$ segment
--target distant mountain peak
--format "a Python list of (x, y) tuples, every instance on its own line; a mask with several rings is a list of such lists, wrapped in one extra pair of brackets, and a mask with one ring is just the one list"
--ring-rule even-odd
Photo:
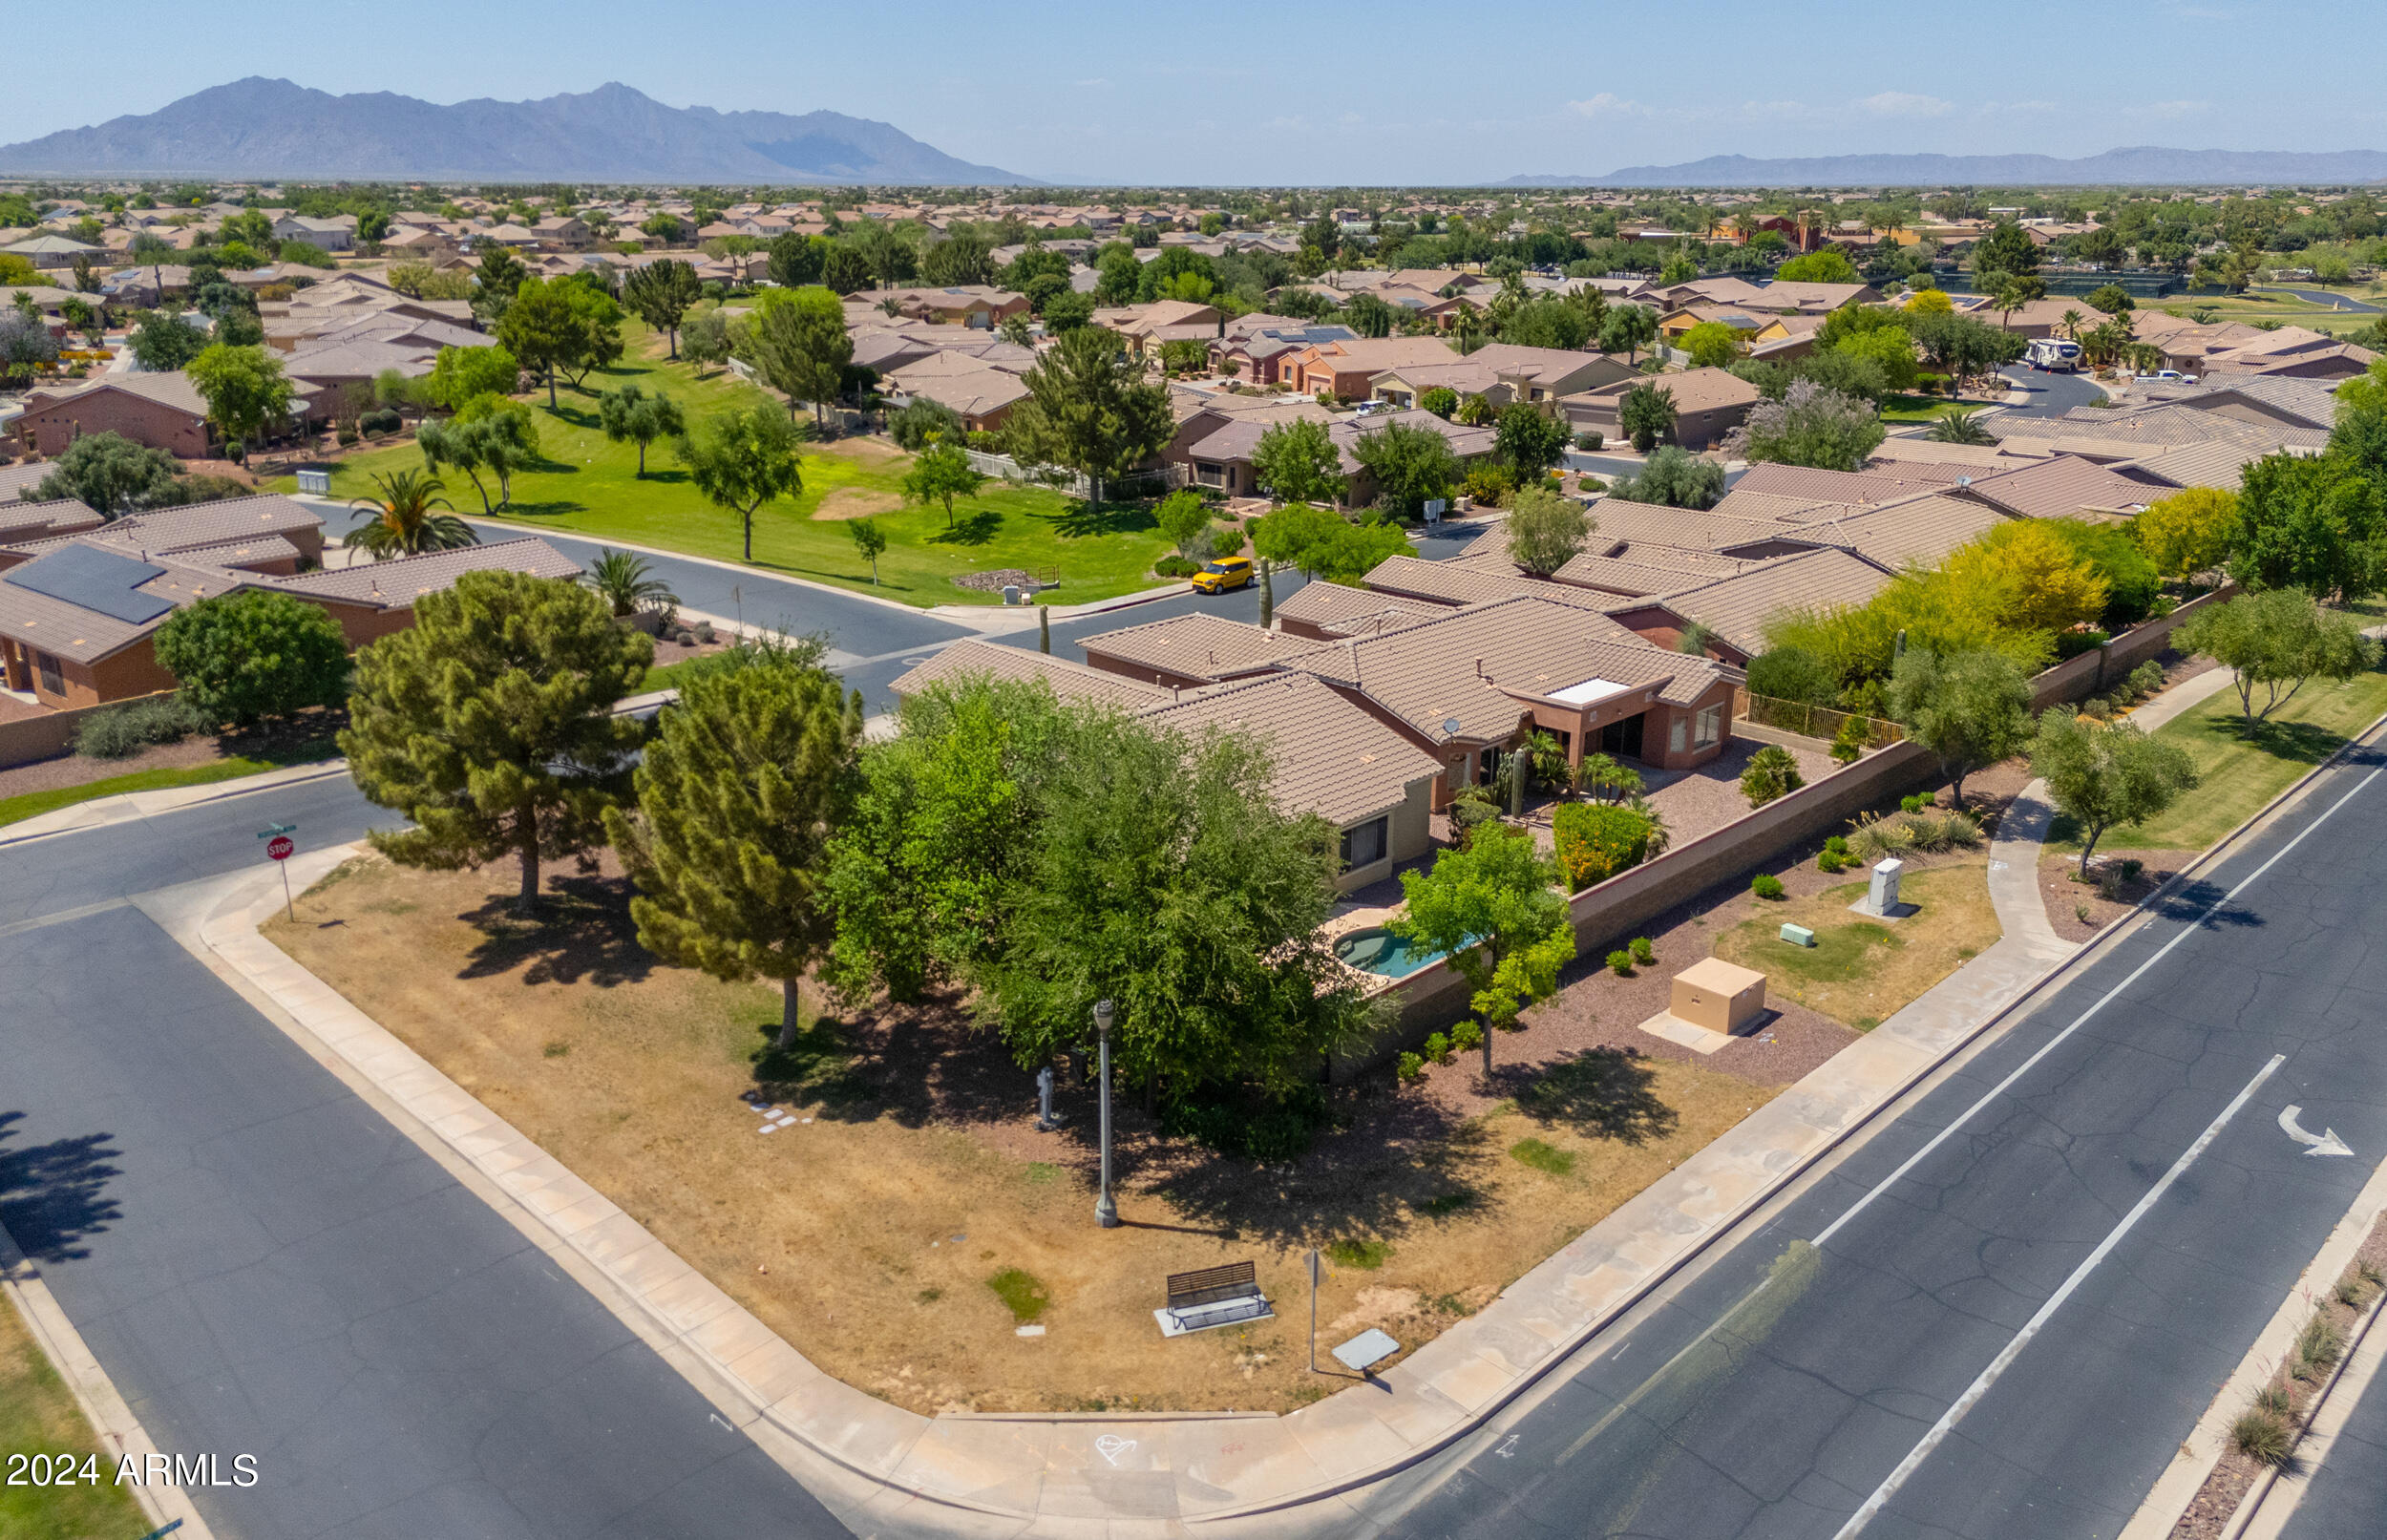
[(26, 175), (186, 175), (246, 179), (297, 177), (543, 181), (967, 185), (1034, 184), (1016, 173), (958, 159), (884, 123), (823, 111), (800, 115), (669, 107), (619, 80), (534, 101), (506, 102), (484, 98), (441, 105), (390, 92), (332, 95), (279, 77), (252, 75), (182, 97), (163, 108), (0, 148), (0, 173)]
[(1519, 176), (1502, 185), (1629, 187), (2047, 185), (2207, 185), (2262, 183), (2338, 185), (2387, 179), (2387, 152), (2355, 150), (2332, 152), (2187, 150), (2155, 146), (2131, 146), (2071, 159), (2040, 155), (1869, 154), (1806, 158), (1757, 158), (1737, 155), (1714, 156), (1679, 164), (1629, 166), (1601, 176)]

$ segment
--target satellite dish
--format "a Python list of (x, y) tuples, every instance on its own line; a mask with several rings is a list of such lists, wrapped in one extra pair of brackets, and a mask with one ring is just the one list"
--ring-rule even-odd
[(1461, 729), (1462, 724), (1460, 720), (1454, 717), (1446, 719), (1443, 725), (1443, 730), (1447, 736), (1456, 735)]

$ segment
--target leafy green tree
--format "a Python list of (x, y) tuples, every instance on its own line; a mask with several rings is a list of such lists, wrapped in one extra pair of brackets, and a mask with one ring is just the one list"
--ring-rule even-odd
[(1171, 540), (1179, 556), (1196, 561), (1207, 560), (1211, 554), (1211, 534), (1213, 519), (1208, 506), (1199, 493), (1190, 488), (1180, 488), (1161, 500), (1154, 512), (1155, 522), (1162, 535)]
[(1655, 311), (1644, 306), (1619, 305), (1611, 306), (1600, 326), (1599, 342), (1601, 350), (1609, 352), (1625, 351), (1631, 363), (1639, 349), (1654, 344), (1658, 334), (1658, 318)]
[(1516, 494), (1510, 506), (1507, 523), (1508, 553), (1519, 570), (1547, 579), (1582, 552), (1595, 527), (1591, 517), (1581, 502), (1539, 487), (1527, 487)]
[(659, 392), (648, 396), (633, 382), (614, 391), (601, 393), (598, 399), (600, 420), (608, 441), (636, 443), (638, 450), (637, 478), (644, 478), (647, 446), (656, 439), (678, 437), (686, 432), (686, 417), (680, 406), (672, 397)]
[(420, 384), (421, 399), (454, 412), (482, 395), (511, 396), (520, 384), (521, 366), (510, 351), (499, 346), (448, 347), (439, 349), (431, 371)]
[(1782, 264), (1775, 273), (1777, 281), (1835, 284), (1852, 284), (1862, 282), (1862, 278), (1848, 255), (1838, 247), (1827, 246), (1792, 258)]
[(209, 419), (225, 440), (244, 443), (287, 421), (294, 393), (278, 359), (258, 347), (238, 347), (217, 344), (202, 350), (185, 366), (184, 372), (207, 405)]
[(860, 791), (849, 820), (835, 835), (830, 880), (837, 920), (834, 956), (822, 972), (844, 999), (858, 1004), (882, 986), (897, 1002), (913, 1001), (931, 982), (970, 982), (999, 960), (1004, 936), (1005, 894), (1028, 865), (1048, 780), (1076, 727), (1046, 686), (979, 677), (932, 686), (901, 702), (895, 735), (862, 748)]
[(1165, 445), (1175, 429), (1165, 387), (1144, 381), (1140, 369), (1119, 358), (1114, 338), (1107, 331), (1086, 327), (1064, 335), (1022, 379), (1030, 394), (1015, 406), (1004, 430), (1014, 455), (1029, 465), (1062, 468), (1088, 477), (1091, 502), (1100, 503), (1105, 483), (1127, 474)]
[(519, 283), (496, 326), (498, 343), (519, 361), (520, 366), (543, 377), (548, 388), (551, 411), (557, 410), (557, 374), (587, 346), (586, 332), (573, 292), (579, 285), (567, 285), (563, 281), (528, 278)]
[(2387, 490), (2337, 454), (2308, 457), (2275, 454), (2248, 464), (2242, 474), (2235, 553), (2229, 563), (2232, 577), (2250, 587), (2300, 588), (2342, 602), (2370, 596), (2387, 582)]
[(1431, 428), (1388, 421), (1379, 427), (1362, 429), (1348, 452), (1375, 483), (1375, 504), (1389, 517), (1405, 521), (1422, 517), (1425, 502), (1447, 498), (1460, 478), (1460, 463), (1444, 434)]
[(923, 506), (940, 502), (948, 517), (948, 529), (954, 528), (954, 497), (976, 496), (987, 477), (972, 466), (963, 448), (960, 444), (940, 442), (921, 453), (902, 479), (902, 491), (906, 501)]
[(485, 513), (494, 512), (482, 475), (485, 471), (495, 477), (498, 488), (497, 507), (510, 505), (512, 475), (539, 461), (541, 453), (537, 420), (530, 407), (491, 393), (469, 400), (449, 422), (426, 421), (417, 430), (417, 447), (431, 472), (450, 465), (465, 471), (482, 498)]
[(1432, 387), (1419, 394), (1418, 407), (1448, 421), (1457, 409), (1459, 400), (1456, 390), (1447, 387)]
[(1365, 575), (1393, 556), (1414, 556), (1414, 550), (1399, 526), (1391, 523), (1354, 523), (1336, 517), (1336, 527), (1304, 553), (1303, 563), (1315, 576), (1348, 586), (1361, 586)]
[(181, 369), (208, 346), (207, 336), (184, 319), (185, 311), (163, 307), (146, 312), (135, 326), (128, 340), (135, 358), (147, 372), (170, 372)]
[(2080, 869), (2087, 873), (2098, 842), (2112, 828), (2133, 826), (2165, 811), (2200, 781), (2194, 763), (2185, 749), (2164, 739), (2148, 736), (2131, 723), (2103, 724), (2060, 708), (2043, 713), (2030, 749), (2033, 773), (2044, 780), (2056, 809), (2075, 821), (2084, 841)]
[(1829, 705), (1838, 693), (1839, 680), (1830, 668), (1811, 653), (1798, 646), (1777, 646), (1751, 659), (1747, 667), (1747, 687), (1751, 695), (1820, 706)]
[(402, 470), (371, 476), (379, 492), (376, 496), (352, 500), (350, 508), (367, 513), (370, 517), (349, 531), (345, 543), (366, 552), (378, 561), (478, 544), (475, 533), (454, 514), (451, 503), (438, 495), (444, 488), (438, 476)]
[(1918, 382), (1919, 365), (1912, 338), (1902, 327), (1883, 327), (1849, 336), (1833, 350), (1844, 356), (1869, 360), (1878, 365), (1883, 374), (1883, 385), (1889, 390), (1903, 392), (1912, 390)]
[(634, 773), (637, 817), (615, 806), (604, 809), (604, 825), (636, 886), (630, 911), (642, 944), (664, 960), (733, 982), (761, 977), (779, 980), (784, 997), (779, 1044), (788, 1045), (799, 1031), (798, 980), (828, 953), (836, 926), (829, 882), (830, 844), (855, 793), (855, 761), (861, 735), (861, 701), (816, 665), (785, 657), (695, 678), (685, 686), (676, 705), (664, 712)]
[(2219, 488), (2188, 488), (2149, 504), (2132, 522), (2131, 534), (2163, 576), (2177, 580), (2218, 569), (2228, 561), (2235, 547), (2239, 525), (2237, 495)]
[(1534, 840), (1525, 832), (1485, 827), (1464, 848), (1443, 851), (1427, 874), (1406, 869), (1400, 875), (1407, 912), (1387, 926), (1417, 951), (1444, 953), (1471, 987), (1470, 1006), (1483, 1025), (1484, 1074), (1492, 1074), (1492, 1029), (1512, 1026), (1522, 1009), (1555, 991), (1558, 971), (1576, 955), (1576, 942), (1556, 863), (1539, 854)]
[[(2342, 682), (2378, 665), (2379, 644), (2362, 634), (2358, 620), (2343, 613), (2323, 610), (2307, 592), (2292, 588), (2274, 588), (2249, 594), (2220, 607), (2205, 609), (2178, 632), (2177, 644), (2196, 654), (2209, 657), (2232, 670), (2232, 683), (2241, 701), (2244, 730), (2250, 734), (2279, 707), (2287, 703), (2313, 678)], [(2259, 691), (2265, 704), (2258, 709), (2253, 704)]]
[(888, 546), (887, 536), (874, 518), (860, 517), (847, 521), (846, 529), (858, 555), (869, 563), (874, 586), (878, 583), (877, 561)]
[(669, 358), (679, 357), (678, 334), (683, 317), (702, 297), (702, 285), (692, 264), (674, 259), (665, 259), (632, 269), (623, 284), (623, 297), (629, 309), (653, 328), (667, 332)]
[(400, 864), (441, 870), (471, 868), (512, 854), (519, 863), (518, 911), (536, 909), (542, 862), (574, 856), (593, 870), (588, 852), (602, 837), (602, 812), (629, 789), (631, 761), (645, 735), (643, 723), (614, 714), (614, 705), (641, 680), (653, 656), (651, 639), (614, 623), (602, 601), (573, 582), (500, 571), (465, 573), (452, 589), (417, 598), (415, 625), (377, 641), (358, 653), (349, 726), (338, 738), (359, 790), (374, 804), (401, 812), (415, 827), (369, 834), (372, 846)]
[(475, 291), (472, 302), (475, 313), (486, 322), (500, 320), (521, 285), (529, 277), (528, 267), (510, 250), (502, 246), (485, 247), (475, 271)]
[(1495, 423), (1494, 459), (1510, 467), (1519, 486), (1537, 479), (1563, 461), (1572, 437), (1564, 421), (1530, 404), (1518, 402), (1503, 408)]
[(2040, 263), (2040, 254), (2037, 245), (2015, 220), (2008, 218), (1998, 222), (1974, 247), (1972, 261), (1975, 273), (1994, 273), (2016, 276), (2037, 275)]
[(1990, 285), (1992, 307), (1999, 311), (2001, 327), (2009, 326), (2011, 314), (2046, 296), (2046, 285), (2035, 274), (2005, 273), (1982, 276), (1995, 278), (1995, 283)]
[(796, 427), (773, 408), (761, 403), (728, 410), (700, 424), (696, 431), (675, 441), (676, 454), (700, 493), (713, 503), (741, 517), (744, 559), (750, 563), (754, 514), (762, 505), (783, 496), (792, 497), (801, 493), (800, 436)]
[(1678, 415), (1675, 398), (1671, 390), (1645, 379), (1625, 390), (1618, 403), (1618, 427), (1638, 453), (1647, 455), (1661, 442), (1671, 443), (1676, 435)]
[(1291, 503), (1254, 520), (1250, 527), (1256, 554), (1265, 561), (1290, 566), (1315, 577), (1317, 569), (1307, 563), (1311, 551), (1332, 538), (1347, 521), (1339, 515), (1303, 503)]
[(728, 321), (718, 309), (708, 309), (687, 318), (683, 326), (680, 341), (682, 358), (698, 365), (698, 378), (703, 379), (705, 368), (725, 363), (732, 356), (732, 344)]
[(1052, 296), (1043, 306), (1041, 311), (1047, 332), (1055, 338), (1090, 326), (1096, 304), (1094, 295), (1064, 290)]
[(2108, 316), (2118, 316), (2131, 313), (2135, 307), (2135, 302), (2127, 290), (2115, 284), (2107, 284), (2090, 292), (2085, 298), (2087, 305)]
[(111, 431), (79, 436), (59, 454), (32, 496), (37, 501), (74, 499), (110, 520), (145, 508), (178, 501), (174, 495), (177, 462), (167, 452), (139, 445)]
[(887, 413), (887, 434), (902, 449), (917, 454), (936, 444), (961, 444), (966, 442), (967, 434), (960, 414), (944, 404), (925, 396), (915, 396), (906, 406)]
[(745, 356), (766, 381), (789, 398), (791, 414), (799, 400), (813, 405), (816, 424), (824, 420), (826, 408), (837, 399), (854, 350), (841, 302), (825, 286), (769, 291), (760, 297), (744, 331)]
[(1895, 663), (1886, 705), (1889, 714), (1906, 728), (1909, 738), (1937, 755), (1957, 805), (1961, 805), (1963, 777), (2022, 750), (2032, 734), (2028, 678), (2010, 657), (1988, 650), (1941, 655), (1912, 646)]
[(820, 285), (823, 281), (828, 242), (819, 236), (790, 233), (774, 239), (769, 247), (766, 259), (766, 271), (775, 286), (792, 288)]
[(339, 706), (346, 696), (350, 665), (342, 626), (324, 608), (290, 594), (245, 588), (206, 598), (172, 616), (155, 634), (157, 661), (177, 678), (182, 699), (206, 724), (249, 728), (269, 717), (285, 717), (305, 708)]
[(1341, 455), (1324, 423), (1308, 419), (1277, 423), (1263, 431), (1251, 455), (1255, 477), (1260, 487), (1279, 502), (1307, 503), (1338, 501), (1345, 484)]
[(1961, 378), (1987, 374), (2019, 357), (2027, 345), (2020, 336), (1968, 315), (1950, 313), (1926, 313), (1913, 318), (1913, 333), (1927, 359), (1942, 369)]
[(1593, 339), (1595, 323), (1591, 315), (1581, 306), (1565, 298), (1550, 296), (1521, 302), (1499, 324), (1501, 341), (1515, 345), (1567, 350), (1579, 350)]
[(1887, 434), (1875, 412), (1863, 403), (1807, 380), (1793, 381), (1782, 401), (1759, 401), (1727, 439), (1726, 454), (1735, 457), (1851, 472), (1861, 469)]
[(1027, 861), (1003, 890), (1001, 955), (982, 972), (981, 1015), (996, 1023), (1023, 1067), (1086, 1042), (1095, 1000), (1115, 1002), (1112, 1053), (1122, 1077), (1175, 1101), (1220, 1082), (1240, 1082), (1278, 1095), (1310, 1082), (1322, 1056), (1354, 1037), (1367, 1016), (1358, 986), (1317, 933), (1333, 907), (1337, 832), (1320, 817), (1277, 811), (1265, 749), (1230, 734), (1192, 742), (1129, 718), (1085, 715), (1074, 749), (1049, 769)]
[(1609, 488), (1609, 496), (1619, 500), (1700, 510), (1712, 507), (1724, 494), (1724, 473), (1722, 464), (1693, 455), (1678, 446), (1664, 445), (1652, 452), (1638, 475), (1616, 480)]
[(1724, 368), (1739, 359), (1742, 352), (1741, 333), (1723, 322), (1700, 322), (1686, 329), (1678, 340), (1678, 346), (1687, 354), (1695, 368)]

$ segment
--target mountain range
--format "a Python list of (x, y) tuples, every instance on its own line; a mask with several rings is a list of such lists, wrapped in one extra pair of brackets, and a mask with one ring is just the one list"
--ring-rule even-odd
[(294, 179), (799, 184), (1034, 185), (1032, 178), (956, 158), (884, 123), (823, 111), (801, 115), (669, 107), (620, 83), (522, 103), (481, 98), (442, 105), (391, 93), (332, 95), (279, 79), (251, 77), (190, 95), (156, 111), (0, 147), (0, 174), (195, 176), (243, 179)]
[(1873, 154), (1788, 158), (1716, 156), (1679, 164), (1631, 166), (1601, 176), (1518, 176), (1501, 185), (1528, 187), (1632, 187), (2058, 185), (2348, 184), (2387, 179), (2387, 151), (2311, 152), (2189, 150), (2144, 146), (2113, 149), (2095, 156), (2070, 159), (2038, 155)]

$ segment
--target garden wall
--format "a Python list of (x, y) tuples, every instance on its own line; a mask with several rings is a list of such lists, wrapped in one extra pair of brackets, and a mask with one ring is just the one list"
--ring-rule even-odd
[[(1600, 957), (1649, 920), (1718, 884), (1732, 881), (1799, 844), (1828, 833), (1859, 812), (1942, 780), (1936, 756), (1915, 745), (1900, 741), (1723, 826), (1572, 897), (1571, 909), (1580, 956)], [(1468, 1014), (1470, 991), (1464, 978), (1446, 962), (1436, 962), (1386, 986), (1376, 997), (1398, 1011), (1392, 1024), (1330, 1064), (1330, 1078), (1339, 1083), (1356, 1079)], [(2228, 585), (2115, 639), (2105, 646), (2046, 670), (2033, 679), (2033, 709), (2095, 694), (2118, 685), (2130, 669), (2165, 650), (2172, 632), (2204, 608), (2229, 601), (2239, 590)]]
[(155, 696), (116, 701), (94, 707), (48, 712), (42, 716), (0, 723), (0, 769), (9, 769), (70, 753), (76, 727), (89, 716)]

